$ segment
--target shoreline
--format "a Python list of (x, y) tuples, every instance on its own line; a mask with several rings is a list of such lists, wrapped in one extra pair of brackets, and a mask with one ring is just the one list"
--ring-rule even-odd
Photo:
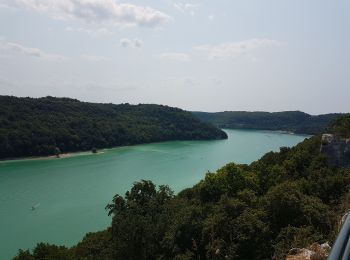
[[(91, 152), (90, 150), (73, 152), (63, 153), (58, 157), (56, 155), (38, 156), (24, 157), (20, 157), (8, 158), (0, 159), (0, 164), (2, 163), (9, 162), (30, 161), (38, 160), (59, 159), (63, 159), (70, 158), (75, 156), (84, 155), (96, 155), (104, 153), (104, 151), (108, 150), (117, 149), (135, 146), (140, 145), (152, 144), (168, 142), (179, 141), (209, 141), (207, 140), (167, 140), (169, 141), (150, 142), (146, 143), (142, 143), (130, 145), (125, 145), (106, 148), (102, 148), (95, 153)], [(210, 141), (215, 141), (219, 139), (214, 139)]]
[[(10, 158), (0, 159), (0, 164), (3, 163), (17, 162), (24, 161), (46, 160), (55, 159), (64, 159), (82, 155), (99, 154), (104, 153), (102, 152), (93, 153), (89, 151), (78, 151), (76, 152), (61, 153), (59, 157), (55, 156), (57, 155), (40, 156), (22, 157), (18, 157)], [(101, 149), (101, 151), (107, 149), (109, 148), (104, 148), (106, 149)]]
[[(126, 145), (107, 148), (101, 148), (97, 153), (93, 153), (89, 150), (63, 153), (58, 157), (55, 155), (39, 156), (23, 157), (19, 157), (0, 159), (0, 164), (3, 163), (15, 162), (26, 161), (42, 160), (57, 159), (63, 159), (70, 158), (75, 156), (84, 155), (91, 155), (102, 154), (106, 150), (116, 149), (121, 148), (139, 145), (167, 142), (176, 141), (192, 141), (190, 140), (170, 140), (168, 141), (144, 143), (143, 143), (131, 145)], [(266, 130), (260, 129), (228, 128), (219, 128), (222, 130), (237, 130), (250, 131), (269, 132), (282, 134), (293, 135), (298, 135), (308, 137), (312, 135), (307, 134), (301, 134), (283, 130)], [(194, 141), (204, 141), (202, 140), (191, 140)]]
[(10, 158), (0, 159), (0, 163), (4, 162), (19, 161), (26, 161), (35, 160), (52, 159), (62, 159), (70, 157), (72, 157), (73, 154), (78, 153), (82, 153), (80, 152), (72, 152), (68, 153), (64, 153), (59, 155), (59, 157), (58, 157), (55, 155), (39, 156), (21, 157), (16, 157)]
[(269, 132), (283, 134), (292, 135), (296, 135), (309, 137), (314, 135), (316, 134), (300, 133), (291, 131), (283, 130), (277, 130), (265, 129), (245, 128), (233, 128), (225, 127), (220, 129), (226, 130), (224, 129), (231, 130), (235, 130), (252, 131)]

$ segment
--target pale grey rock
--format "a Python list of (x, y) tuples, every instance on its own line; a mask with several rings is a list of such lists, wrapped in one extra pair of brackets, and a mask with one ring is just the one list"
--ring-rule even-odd
[(350, 168), (350, 139), (342, 138), (338, 136), (331, 134), (324, 134), (322, 136), (322, 140), (321, 147), (320, 149), (322, 154), (326, 157), (327, 161), (329, 164), (334, 166), (346, 168)]

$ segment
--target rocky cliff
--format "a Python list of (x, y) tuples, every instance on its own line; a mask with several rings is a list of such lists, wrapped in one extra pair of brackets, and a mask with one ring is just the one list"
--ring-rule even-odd
[(325, 155), (327, 160), (329, 164), (334, 166), (346, 168), (350, 168), (350, 138), (345, 138), (338, 135), (332, 134), (323, 134), (322, 137), (321, 152)]
[(307, 248), (292, 248), (289, 252), (285, 259), (286, 260), (326, 260), (329, 255), (331, 248), (328, 243), (328, 242), (321, 244), (315, 243), (310, 246)]

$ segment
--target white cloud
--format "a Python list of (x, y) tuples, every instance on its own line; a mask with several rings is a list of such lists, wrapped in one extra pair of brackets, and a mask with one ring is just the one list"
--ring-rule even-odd
[(183, 81), (184, 85), (190, 86), (194, 86), (197, 85), (196, 79), (189, 77), (188, 78), (184, 78)]
[(173, 5), (177, 10), (184, 12), (190, 10), (191, 10), (197, 7), (199, 5), (187, 3), (174, 2)]
[(209, 79), (210, 83), (216, 85), (214, 86), (222, 85), (223, 84), (223, 80), (222, 79), (213, 77), (214, 78), (211, 78)]
[(159, 59), (166, 60), (180, 61), (185, 62), (190, 61), (190, 57), (189, 55), (185, 53), (171, 52), (166, 52), (159, 55)]
[(236, 42), (225, 43), (217, 45), (203, 45), (193, 48), (198, 51), (201, 51), (207, 54), (210, 59), (214, 59), (221, 60), (236, 58), (242, 55), (248, 54), (252, 51), (264, 47), (279, 46), (283, 43), (273, 40), (265, 39), (253, 39), (249, 40)]
[(76, 32), (89, 34), (90, 36), (105, 35), (112, 35), (115, 33), (104, 27), (97, 28), (92, 30), (93, 29), (88, 29), (80, 27), (76, 28), (74, 28), (69, 26), (64, 29), (68, 32)]
[(27, 47), (19, 44), (17, 43), (7, 42), (5, 43), (0, 43), (0, 50), (3, 54), (10, 55), (19, 55), (32, 57), (48, 61), (62, 61), (67, 59), (68, 58), (61, 55), (43, 52), (43, 51), (37, 48)]
[(141, 48), (142, 44), (142, 41), (138, 39), (134, 39), (133, 44), (134, 42), (134, 47), (137, 48)]
[(132, 43), (132, 41), (130, 39), (124, 38), (120, 40), (120, 42), (121, 46), (125, 48), (129, 47)]
[(189, 12), (190, 14), (190, 15), (194, 16), (195, 14), (195, 9), (197, 9), (199, 5), (198, 4), (184, 3), (178, 2), (174, 2), (173, 5), (174, 8), (181, 12), (186, 13), (184, 12)]
[(279, 46), (283, 43), (273, 40), (267, 39), (253, 39), (237, 42), (225, 43), (217, 45), (204, 45), (198, 46), (193, 49), (203, 52), (211, 59), (223, 60), (228, 59), (236, 58), (242, 55), (248, 54), (254, 50), (264, 47)]
[(90, 24), (110, 23), (113, 25), (122, 27), (127, 26), (157, 27), (172, 19), (168, 15), (158, 10), (148, 7), (124, 3), (118, 3), (114, 0), (0, 0), (3, 4), (11, 7), (22, 8), (40, 13), (46, 14), (53, 18), (65, 20), (74, 19), (82, 20)]
[(142, 41), (136, 38), (134, 39), (133, 39), (124, 38), (120, 40), (120, 45), (125, 48), (132, 47), (137, 48), (141, 48), (142, 46)]
[(110, 60), (106, 57), (100, 56), (88, 54), (85, 54), (81, 55), (81, 58), (85, 60), (94, 62), (105, 61)]
[(208, 16), (208, 19), (211, 21), (213, 21), (215, 17), (215, 16), (211, 14), (211, 15)]

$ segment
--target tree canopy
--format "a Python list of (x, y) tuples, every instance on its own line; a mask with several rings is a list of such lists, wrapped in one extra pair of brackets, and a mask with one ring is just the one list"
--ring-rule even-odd
[(332, 122), (329, 128), (329, 132), (340, 136), (343, 137), (350, 138), (350, 116), (346, 116), (346, 115), (338, 118)]

